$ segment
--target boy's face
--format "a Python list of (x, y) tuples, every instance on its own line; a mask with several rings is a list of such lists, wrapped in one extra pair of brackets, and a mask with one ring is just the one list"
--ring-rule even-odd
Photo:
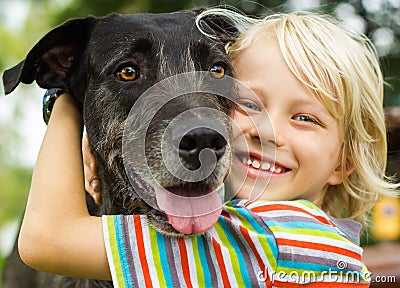
[(231, 188), (235, 192), (239, 191), (236, 197), (245, 199), (282, 200), (306, 199), (320, 205), (328, 185), (336, 185), (342, 183), (342, 175), (339, 157), (342, 145), (337, 121), (328, 111), (312, 92), (291, 73), (281, 54), (277, 40), (272, 37), (261, 37), (248, 48), (242, 52), (234, 63), (235, 77), (249, 88), (253, 93), (240, 90), (240, 97), (241, 109), (234, 115), (232, 148), (234, 153), (232, 171), (229, 179)]

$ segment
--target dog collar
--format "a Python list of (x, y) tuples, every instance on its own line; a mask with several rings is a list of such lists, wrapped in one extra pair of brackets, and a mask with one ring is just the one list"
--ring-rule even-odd
[(55, 102), (58, 97), (64, 92), (62, 89), (58, 88), (51, 88), (46, 91), (43, 97), (42, 106), (43, 119), (46, 125), (47, 125), (50, 118), (51, 112), (53, 108)]

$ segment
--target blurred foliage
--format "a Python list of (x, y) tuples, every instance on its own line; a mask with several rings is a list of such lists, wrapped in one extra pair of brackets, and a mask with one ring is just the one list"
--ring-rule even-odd
[(73, 0), (67, 8), (58, 15), (58, 20), (65, 20), (72, 17), (80, 17), (88, 15), (103, 16), (111, 12), (124, 13), (140, 13), (151, 12), (155, 13), (170, 12), (193, 7), (189, 1), (185, 0), (166, 0), (168, 1), (160, 0), (147, 1), (123, 0), (118, 1), (100, 0), (89, 0), (85, 1)]
[[(7, 203), (7, 205), (2, 205), (2, 209), (0, 211), (0, 223), (4, 223), (21, 217), (21, 205), (25, 205), (27, 198), (27, 191), (29, 191), (29, 185), (32, 173), (31, 169), (20, 167), (16, 167), (5, 165), (0, 168), (0, 183), (2, 183), (2, 192), (0, 194), (0, 203)], [(10, 193), (2, 193), (8, 190)]]
[[(124, 13), (168, 12), (202, 6), (214, 6), (222, 3), (217, 0), (121, 0), (117, 1), (105, 0), (0, 0), (0, 56), (0, 71), (21, 61), (32, 46), (48, 31), (53, 27), (60, 24), (69, 18), (91, 15), (102, 16), (111, 12)], [(364, 26), (364, 32), (379, 45), (386, 78), (392, 88), (386, 90), (385, 100), (387, 105), (400, 105), (399, 95), (400, 87), (399, 77), (400, 73), (400, 54), (399, 50), (400, 24), (400, 0), (382, 0), (368, 1), (364, 0), (342, 1), (321, 0), (318, 6), (307, 8), (335, 14), (339, 18), (361, 22)], [(20, 132), (16, 130), (12, 124), (0, 122), (0, 227), (7, 221), (21, 217), (26, 202), (32, 167), (22, 167), (15, 156), (5, 146), (18, 150), (24, 145)], [(258, 1), (228, 0), (222, 4), (235, 7), (249, 14), (260, 15), (273, 11), (285, 11), (296, 8), (301, 4), (311, 4), (319, 1), (299, 0), (289, 0), (285, 1), (273, 0)], [(19, 3), (28, 8), (25, 19), (15, 17), (19, 13), (14, 6), (10, 5)], [(15, 108), (12, 112), (12, 119), (18, 119), (22, 112)], [(0, 268), (3, 261), (0, 254)], [(381, 37), (386, 34), (386, 38)]]

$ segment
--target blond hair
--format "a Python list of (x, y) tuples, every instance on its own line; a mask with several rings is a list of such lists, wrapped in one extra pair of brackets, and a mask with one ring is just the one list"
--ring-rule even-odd
[(387, 156), (387, 145), (385, 119), (383, 110), (384, 82), (376, 50), (371, 42), (366, 36), (345, 30), (332, 17), (309, 12), (295, 12), (270, 15), (262, 19), (254, 19), (226, 9), (212, 9), (204, 12), (207, 17), (211, 15), (223, 16), (237, 24), (241, 33), (236, 41), (227, 46), (228, 54), (233, 64), (239, 55), (259, 38), (274, 35), (278, 41), (281, 52), (289, 69), (301, 82), (314, 92), (328, 110), (338, 121), (343, 141), (341, 152), (341, 165), (344, 176), (348, 166), (356, 168), (348, 177), (343, 176), (343, 183), (335, 186), (329, 186), (321, 207), (335, 217), (348, 217), (366, 223), (368, 213), (380, 196), (396, 196), (399, 185), (385, 175)]

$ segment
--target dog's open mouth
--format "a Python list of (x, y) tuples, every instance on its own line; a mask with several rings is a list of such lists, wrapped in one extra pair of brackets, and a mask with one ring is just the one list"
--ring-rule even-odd
[(200, 192), (193, 188), (189, 190), (182, 187), (170, 187), (167, 189), (160, 186), (155, 187), (155, 189), (157, 204), (162, 211), (166, 214), (170, 223), (174, 229), (184, 234), (199, 234), (207, 231), (212, 228), (217, 221), (221, 213), (224, 200), (224, 186), (223, 184), (218, 187), (209, 191), (205, 194)]

